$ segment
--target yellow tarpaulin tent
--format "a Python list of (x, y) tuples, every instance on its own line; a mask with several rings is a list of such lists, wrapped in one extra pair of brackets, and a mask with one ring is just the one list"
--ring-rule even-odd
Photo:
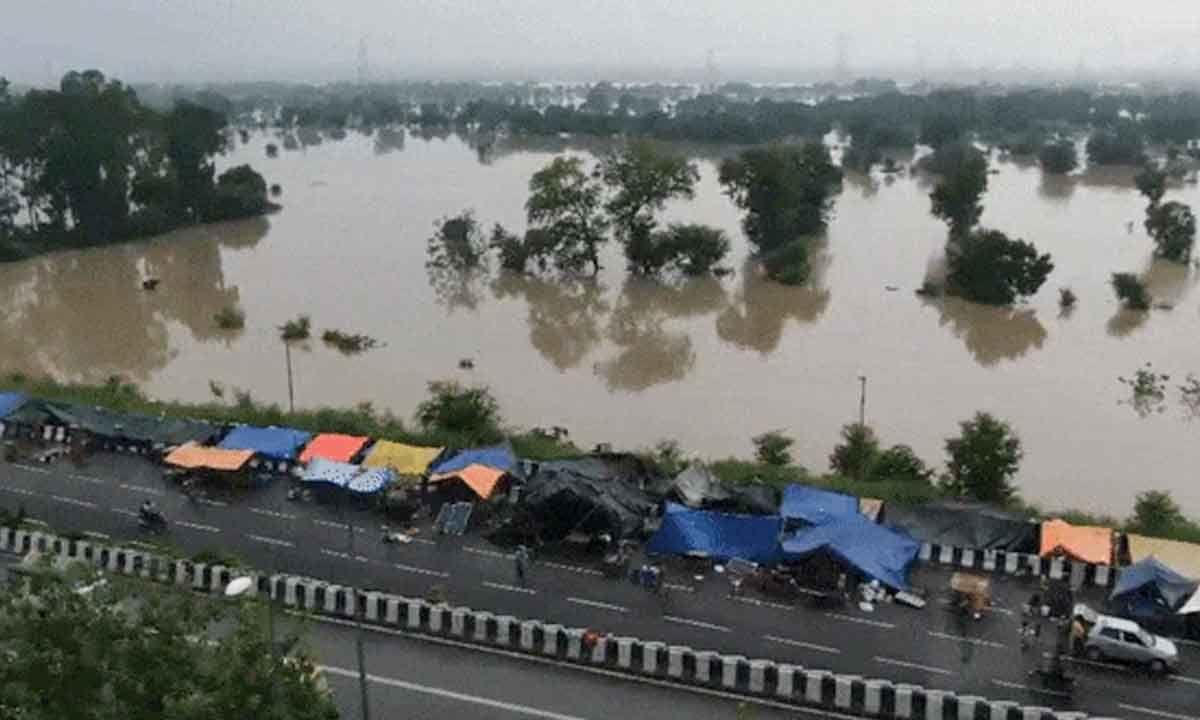
[(1135, 534), (1127, 534), (1131, 562), (1135, 563), (1152, 556), (1185, 577), (1195, 580), (1200, 580), (1200, 545), (1178, 541), (1143, 536)]
[(401, 475), (419, 475), (424, 473), (428, 468), (431, 462), (441, 454), (443, 448), (416, 446), (383, 440), (379, 440), (374, 446), (362, 464), (367, 467), (376, 468), (388, 468)]

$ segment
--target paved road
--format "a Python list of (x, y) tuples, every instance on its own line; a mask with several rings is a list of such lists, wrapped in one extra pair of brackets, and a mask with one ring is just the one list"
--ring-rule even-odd
[[(1029, 590), (1017, 580), (997, 579), (995, 593), (999, 608), (979, 622), (963, 623), (938, 602), (936, 590), (946, 586), (945, 571), (924, 567), (914, 580), (934, 590), (934, 601), (923, 611), (884, 605), (872, 614), (853, 608), (822, 612), (753, 598), (729, 598), (722, 578), (671, 577), (675, 588), (666, 606), (630, 585), (605, 579), (584, 560), (542, 557), (532, 570), (529, 588), (516, 588), (511, 558), (479, 537), (429, 539), (425, 536), (408, 545), (383, 545), (379, 540), (379, 518), (365, 511), (287, 502), (283, 483), (224, 502), (192, 503), (176, 493), (154, 466), (134, 457), (99, 456), (83, 469), (64, 464), (37, 468), (0, 463), (0, 505), (13, 508), (20, 504), (52, 525), (126, 540), (137, 538), (132, 512), (144, 498), (153, 497), (172, 520), (170, 541), (192, 552), (214, 547), (229, 551), (261, 568), (312, 575), (343, 584), (420, 595), (436, 584), (446, 587), (451, 602), (609, 632), (847, 672), (1033, 704), (1080, 708), (1096, 715), (1168, 719), (1200, 718), (1200, 647), (1184, 646), (1186, 667), (1182, 676), (1160, 680), (1126, 669), (1078, 664), (1079, 684), (1074, 700), (1035, 689), (1026, 678), (1039, 652), (1018, 650), (1016, 609)], [(353, 548), (348, 528), (355, 528)]]

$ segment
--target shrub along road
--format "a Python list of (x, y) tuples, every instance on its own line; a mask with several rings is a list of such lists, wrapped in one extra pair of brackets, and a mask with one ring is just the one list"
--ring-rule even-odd
[(45, 466), (0, 464), (0, 505), (11, 510), (23, 505), (30, 515), (65, 531), (86, 532), (114, 542), (141, 541), (134, 517), (138, 504), (153, 498), (171, 522), (167, 542), (188, 554), (217, 549), (262, 570), (308, 575), (345, 585), (420, 596), (436, 585), (444, 586), (452, 603), (607, 632), (756, 657), (1029, 704), (1080, 709), (1098, 717), (1199, 718), (1194, 699), (1200, 695), (1200, 647), (1183, 645), (1184, 673), (1164, 680), (1127, 669), (1075, 663), (1078, 684), (1074, 700), (1037, 690), (1026, 674), (1035, 664), (1038, 650), (1019, 650), (1017, 609), (1028, 592), (1018, 579), (995, 579), (996, 610), (978, 622), (963, 622), (940, 602), (949, 574), (934, 567), (921, 568), (914, 582), (931, 590), (931, 603), (924, 611), (887, 604), (868, 614), (850, 606), (838, 611), (822, 611), (753, 598), (730, 598), (722, 576), (667, 578), (673, 590), (665, 603), (625, 582), (606, 579), (594, 568), (575, 560), (540, 557), (531, 570), (528, 587), (517, 586), (511, 557), (479, 537), (420, 537), (406, 546), (381, 543), (381, 517), (364, 510), (286, 501), (284, 482), (228, 500), (189, 501), (162, 478), (159, 468), (138, 458), (102, 455), (80, 469), (67, 463)]

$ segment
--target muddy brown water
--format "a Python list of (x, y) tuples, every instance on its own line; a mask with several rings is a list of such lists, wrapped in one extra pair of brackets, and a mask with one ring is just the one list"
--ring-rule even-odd
[[(730, 277), (667, 285), (627, 277), (615, 248), (609, 248), (605, 270), (592, 282), (488, 276), (431, 282), (424, 267), (425, 242), (436, 218), (472, 206), (482, 221), (521, 229), (527, 180), (565, 144), (545, 141), (535, 148), (498, 147), (484, 157), (458, 138), (378, 143), (356, 135), (267, 159), (262, 136), (223, 159), (225, 164), (250, 161), (283, 187), (283, 210), (269, 218), (188, 229), (151, 242), (54, 255), (0, 266), (0, 368), (94, 383), (118, 373), (160, 398), (210, 400), (209, 380), (248, 390), (259, 400), (286, 403), (285, 356), (274, 327), (299, 313), (311, 314), (315, 328), (367, 333), (387, 345), (349, 358), (315, 340), (294, 354), (297, 405), (351, 405), (365, 400), (409, 417), (430, 379), (451, 378), (492, 386), (509, 422), (523, 426), (565, 426), (577, 442), (641, 448), (663, 438), (676, 438), (689, 453), (710, 457), (749, 454), (751, 435), (778, 428), (797, 439), (796, 458), (810, 469), (824, 470), (841, 425), (857, 419), (860, 375), (867, 376), (867, 418), (885, 443), (907, 443), (930, 463), (943, 464), (943, 440), (976, 410), (985, 409), (1012, 423), (1025, 445), (1019, 485), (1031, 501), (1125, 515), (1141, 489), (1169, 489), (1192, 515), (1200, 515), (1200, 421), (1191, 421), (1176, 388), (1188, 372), (1200, 372), (1200, 321), (1194, 268), (1152, 261), (1150, 243), (1141, 228), (1142, 203), (1125, 170), (1047, 181), (1036, 168), (999, 162), (986, 196), (984, 222), (1052, 251), (1057, 268), (1038, 296), (1013, 309), (987, 308), (955, 299), (929, 300), (913, 294), (927, 273), (937, 273), (946, 228), (929, 215), (928, 182), (917, 178), (849, 178), (808, 287), (788, 288), (765, 282), (748, 266), (736, 210), (720, 191), (712, 159), (699, 159), (702, 175), (695, 201), (670, 205), (668, 218), (721, 225), (734, 238)], [(1141, 315), (1120, 312), (1107, 283), (1113, 270), (1141, 272), (1156, 297), (1175, 306)], [(1119, 378), (1147, 363), (1171, 376), (1161, 412), (1136, 413)], [(219, 331), (211, 315), (230, 303), (245, 309), (248, 326), (239, 334)], [(1080, 298), (1075, 310), (1061, 313), (1056, 300), (1061, 286), (1070, 286)], [(1196, 186), (1182, 186), (1168, 195), (1200, 207)], [(147, 275), (162, 279), (156, 293), (139, 289)], [(474, 370), (458, 369), (460, 358), (473, 358)]]

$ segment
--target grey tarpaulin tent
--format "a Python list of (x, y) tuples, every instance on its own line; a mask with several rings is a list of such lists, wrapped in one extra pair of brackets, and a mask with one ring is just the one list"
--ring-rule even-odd
[(759, 483), (736, 485), (724, 483), (707, 466), (692, 464), (677, 475), (665, 494), (666, 499), (676, 501), (690, 508), (738, 513), (771, 515), (777, 513), (780, 506), (775, 488)]
[(573, 532), (592, 534), (609, 533), (615, 537), (630, 537), (642, 529), (644, 519), (653, 507), (653, 502), (635, 483), (638, 478), (620, 474), (620, 469), (601, 459), (589, 457), (576, 460), (551, 461), (534, 464), (521, 492), (521, 507), (543, 541), (558, 541)]
[(990, 549), (1032, 553), (1038, 553), (1038, 526), (1026, 519), (996, 509), (986, 505), (951, 501), (940, 501), (913, 508), (890, 503), (885, 507), (883, 524), (903, 531), (919, 541), (938, 545), (978, 549)]
[(179, 445), (188, 442), (205, 443), (217, 433), (218, 428), (210, 423), (170, 417), (117, 412), (103, 408), (69, 403), (31, 399), (7, 418), (10, 422), (23, 423), (29, 425), (54, 425), (80, 428), (100, 438), (163, 446)]

